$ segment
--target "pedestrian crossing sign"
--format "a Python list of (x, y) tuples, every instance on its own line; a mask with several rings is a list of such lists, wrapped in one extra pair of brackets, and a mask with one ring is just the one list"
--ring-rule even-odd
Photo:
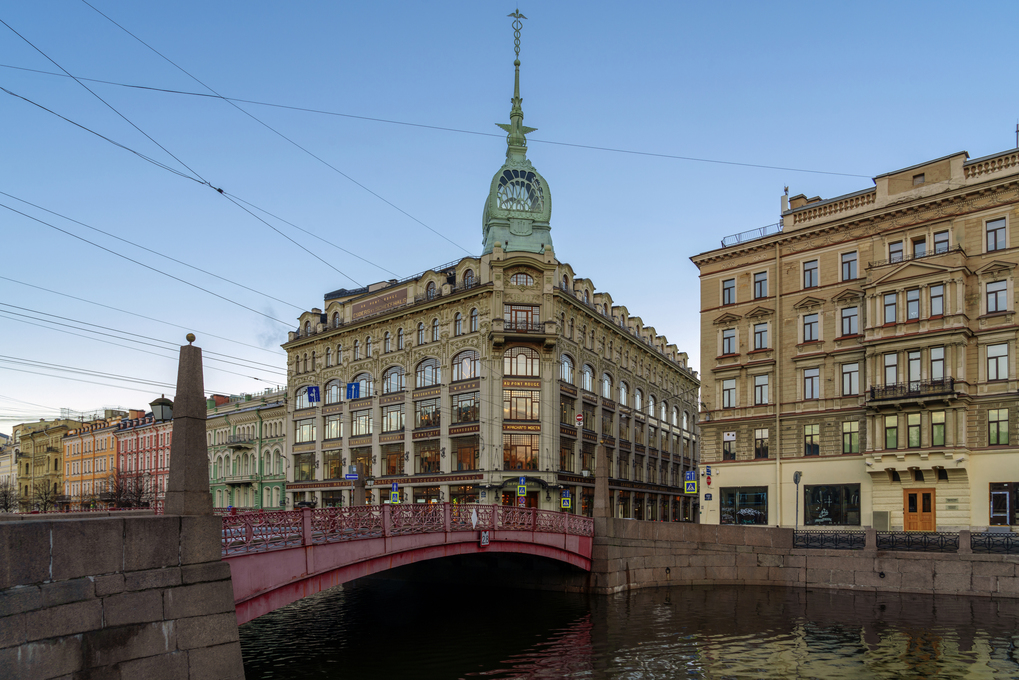
[(698, 483), (697, 479), (692, 481), (684, 481), (684, 493), (689, 494), (698, 494)]
[(400, 501), (400, 496), (399, 492), (390, 492), (390, 503), (393, 504), (398, 504)]
[(517, 496), (526, 496), (527, 494), (527, 489), (526, 485), (518, 485), (517, 488)]
[(568, 497), (563, 497), (561, 500), (561, 507), (564, 509), (570, 509), (571, 505), (571, 499)]

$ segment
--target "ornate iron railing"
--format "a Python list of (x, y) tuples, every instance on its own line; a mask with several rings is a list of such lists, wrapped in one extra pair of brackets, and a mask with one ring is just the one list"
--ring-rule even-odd
[(794, 534), (793, 548), (819, 549), (862, 550), (866, 545), (866, 535), (863, 531), (841, 530), (796, 530)]
[(870, 386), (869, 400), (876, 400), (951, 394), (955, 393), (953, 377), (947, 377), (942, 379), (932, 380), (920, 380), (901, 383)]
[(973, 553), (1014, 554), (1019, 554), (1019, 534), (998, 532), (981, 532), (971, 534), (971, 548)]
[(508, 331), (530, 333), (544, 333), (544, 324), (542, 323), (518, 322), (514, 321), (504, 321), (504, 330)]
[(775, 224), (771, 224), (760, 228), (750, 230), (724, 237), (721, 241), (722, 246), (726, 247), (751, 241), (782, 232), (784, 223), (780, 222)]
[(951, 247), (945, 246), (934, 248), (922, 254), (916, 254), (910, 255), (906, 254), (902, 254), (885, 260), (873, 261), (869, 263), (869, 267), (878, 267), (890, 264), (899, 264), (905, 262), (938, 256), (953, 252), (962, 252), (962, 246), (956, 245)]
[(437, 504), (422, 503), (279, 511), (258, 511), (224, 515), (222, 536), (223, 556), (262, 552), (313, 544), (322, 544), (402, 535), (482, 530), (511, 531), (531, 531), (586, 536), (593, 536), (594, 519), (561, 512), (493, 505)]
[(959, 547), (959, 534), (955, 533), (918, 531), (914, 532), (904, 532), (876, 532), (876, 544), (877, 550), (900, 551), (937, 552), (957, 552)]

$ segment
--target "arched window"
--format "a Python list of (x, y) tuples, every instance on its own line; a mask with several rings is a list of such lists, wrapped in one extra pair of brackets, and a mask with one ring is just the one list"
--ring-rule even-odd
[(325, 385), (325, 394), (324, 399), (326, 404), (340, 403), (342, 396), (342, 386), (340, 380), (332, 380)]
[(332, 351), (330, 347), (326, 347), (325, 364), (326, 367), (330, 367), (332, 358)]
[(360, 360), (360, 341), (355, 339), (353, 347), (353, 360), (355, 361)]
[(478, 376), (478, 371), (479, 353), (474, 350), (465, 350), (454, 357), (452, 365), (452, 381), (468, 380)]
[(653, 418), (655, 416), (656, 406), (656, 400), (653, 395), (649, 395), (648, 400), (648, 407), (647, 412), (648, 416)]
[(689, 430), (689, 415), (687, 411), (683, 411), (682, 428), (685, 430)]
[(371, 336), (367, 336), (365, 342), (365, 358), (370, 358), (372, 355), (372, 340)]
[(431, 300), (435, 298), (437, 290), (435, 282), (429, 282), (426, 287), (426, 299)]
[(678, 407), (673, 407), (672, 412), (671, 425), (676, 426), (679, 424), (678, 419)]
[(354, 377), (353, 382), (359, 384), (360, 398), (372, 396), (373, 386), (373, 379), (370, 373), (361, 373)]
[(667, 415), (668, 411), (667, 406), (667, 402), (662, 401), (660, 405), (660, 414), (659, 418), (663, 423), (667, 421)]
[(312, 405), (309, 400), (308, 391), (308, 387), (300, 387), (295, 394), (295, 409), (302, 409), (311, 407)]
[(565, 274), (562, 278), (561, 284), (560, 285), (562, 290), (566, 291), (567, 289), (568, 291), (568, 278)]
[(620, 382), (619, 389), (619, 403), (622, 405), (628, 405), (628, 385), (624, 382)]
[(337, 329), (340, 325), (340, 316), (338, 312), (334, 312), (333, 317), (333, 327)]
[(437, 318), (433, 319), (432, 326), (432, 341), (436, 343), (439, 339), (439, 322)]
[(417, 344), (422, 346), (425, 342), (425, 328), (423, 323), (418, 323), (417, 340)]
[(339, 366), (342, 362), (342, 344), (338, 344), (336, 350), (336, 365)]
[(306, 372), (308, 371), (308, 356), (306, 352), (303, 356), (303, 371)]
[(300, 355), (297, 355), (295, 358), (294, 367), (294, 371), (296, 374), (300, 374), (301, 370)]
[(463, 334), (463, 319), (461, 313), (457, 312), (454, 319), (454, 335), (459, 336)]
[(474, 273), (472, 269), (469, 269), (465, 271), (463, 279), (464, 285), (467, 288), (473, 287), (476, 282)]
[(472, 308), (470, 314), (470, 332), (478, 332), (478, 311), (476, 308)]
[(384, 346), (383, 350), (385, 354), (391, 352), (391, 336), (388, 331), (384, 333)]
[(572, 340), (573, 339), (574, 327), (574, 320), (572, 317), (569, 322), (568, 333), (567, 337)]
[(534, 280), (532, 276), (526, 273), (515, 273), (510, 278), (510, 284), (517, 285), (530, 286), (534, 284)]
[(306, 321), (305, 324), (304, 332), (307, 337), (311, 334), (311, 328), (310, 321)]
[(609, 316), (609, 309), (607, 303), (603, 303), (603, 316)]
[(419, 388), (436, 385), (441, 382), (441, 374), (440, 365), (437, 359), (433, 358), (429, 358), (420, 362), (416, 368), (416, 387)]
[(312, 350), (311, 357), (311, 368), (313, 372), (317, 369), (316, 358), (316, 352)]
[(584, 302), (590, 305), (590, 301), (589, 292), (586, 288), (584, 291)]
[(563, 354), (561, 357), (561, 370), (560, 379), (571, 385), (575, 384), (574, 381), (574, 364), (572, 359), (569, 355)]
[(613, 395), (612, 390), (613, 385), (611, 376), (607, 373), (604, 373), (602, 377), (602, 395), (604, 398), (611, 399)]
[(397, 332), (397, 350), (404, 350), (404, 333), (402, 328), (399, 328)]
[(593, 392), (593, 376), (594, 372), (591, 366), (585, 364), (582, 370), (581, 388), (589, 392)]
[(394, 366), (387, 369), (383, 372), (383, 394), (386, 394), (403, 391), (405, 387), (405, 376), (404, 369), (400, 366)]
[(507, 349), (504, 354), (504, 375), (509, 376), (538, 377), (540, 374), (539, 354), (533, 348), (518, 346)]
[(637, 389), (634, 394), (634, 401), (633, 406), (634, 410), (640, 412), (643, 408), (643, 394), (641, 390)]

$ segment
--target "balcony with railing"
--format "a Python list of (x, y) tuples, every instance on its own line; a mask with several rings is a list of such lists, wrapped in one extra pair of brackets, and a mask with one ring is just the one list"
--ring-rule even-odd
[(258, 474), (235, 474), (233, 475), (227, 475), (222, 478), (222, 481), (227, 484), (250, 484), (259, 481), (260, 478)]
[(896, 255), (888, 259), (869, 262), (869, 268), (879, 267), (891, 264), (900, 264), (906, 262), (932, 258), (946, 255), (954, 253), (960, 253), (964, 257), (966, 255), (961, 246), (956, 245), (951, 247), (945, 246), (939, 246), (922, 253), (909, 255), (904, 253)]
[(256, 435), (238, 434), (228, 435), (226, 443), (228, 445), (253, 445), (258, 439)]
[(777, 223), (727, 236), (720, 240), (723, 248), (744, 243), (783, 232), (783, 222)]
[(954, 379), (950, 377), (934, 380), (912, 381), (900, 383), (870, 386), (868, 401), (915, 399), (923, 399), (929, 397), (955, 396)]

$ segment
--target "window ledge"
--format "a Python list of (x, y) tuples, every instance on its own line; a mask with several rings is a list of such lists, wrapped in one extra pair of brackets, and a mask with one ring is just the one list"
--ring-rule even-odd
[(857, 334), (852, 334), (840, 336), (834, 339), (837, 341), (841, 341), (861, 338), (863, 334), (855, 333)]

